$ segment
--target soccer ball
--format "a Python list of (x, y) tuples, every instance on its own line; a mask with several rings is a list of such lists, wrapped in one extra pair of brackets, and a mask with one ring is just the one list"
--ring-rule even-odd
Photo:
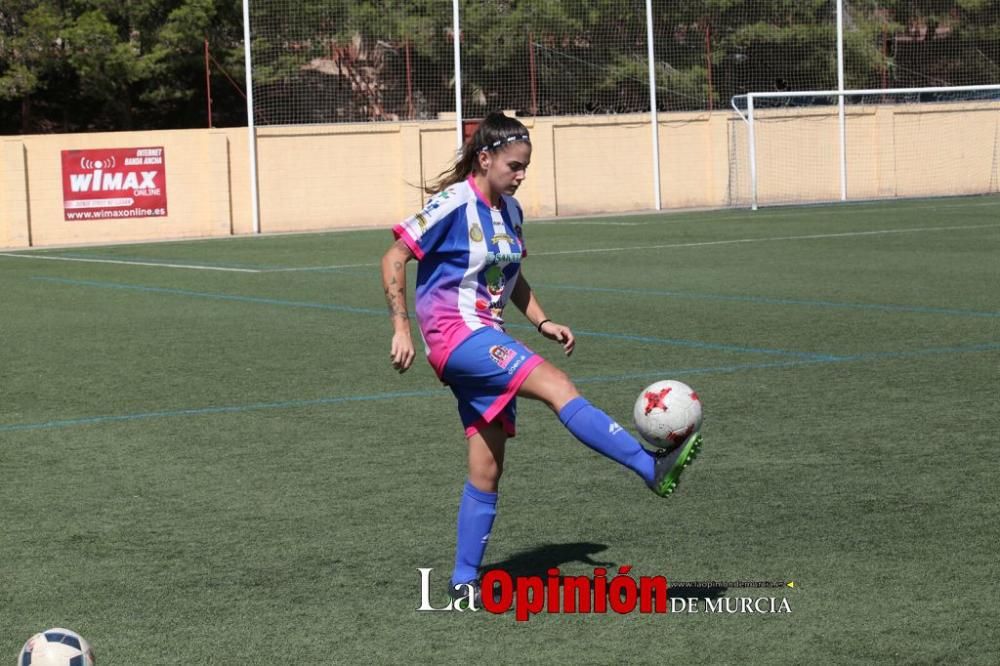
[(94, 666), (94, 657), (91, 647), (86, 640), (76, 633), (70, 630), (62, 628), (52, 628), (33, 636), (27, 641), (21, 651), (17, 661), (18, 666)]
[(673, 380), (664, 380), (655, 383), (644, 389), (636, 401), (633, 414), (635, 426), (643, 438), (650, 444), (659, 448), (670, 449), (682, 443), (692, 433), (700, 429), (702, 421), (702, 408), (700, 400), (696, 392), (686, 384)]

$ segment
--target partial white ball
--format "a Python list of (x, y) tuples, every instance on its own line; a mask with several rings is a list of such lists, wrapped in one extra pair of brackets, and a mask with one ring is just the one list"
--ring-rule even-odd
[(18, 660), (18, 666), (93, 666), (94, 660), (92, 648), (86, 640), (74, 631), (63, 628), (52, 628), (32, 636), (25, 644), (20, 653)]
[(661, 448), (670, 449), (680, 444), (692, 433), (700, 429), (702, 422), (702, 405), (697, 393), (689, 386), (681, 382), (673, 380), (663, 380), (652, 384), (642, 391), (636, 401), (633, 414), (635, 426), (640, 434), (649, 444)]

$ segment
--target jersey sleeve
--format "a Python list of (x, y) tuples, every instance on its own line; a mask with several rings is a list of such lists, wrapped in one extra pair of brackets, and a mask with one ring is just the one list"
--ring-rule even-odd
[(512, 223), (515, 233), (521, 246), (522, 256), (526, 257), (528, 253), (524, 238), (523, 229), (524, 218), (523, 211), (519, 203), (512, 197), (513, 206)]
[(419, 212), (394, 226), (392, 230), (395, 238), (402, 240), (420, 261), (426, 254), (434, 251), (439, 248), (447, 235), (457, 211), (454, 206), (442, 207), (440, 198), (436, 196)]

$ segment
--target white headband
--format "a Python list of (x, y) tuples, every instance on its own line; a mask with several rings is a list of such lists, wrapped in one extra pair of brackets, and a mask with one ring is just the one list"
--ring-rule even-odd
[(516, 135), (508, 137), (505, 139), (499, 139), (488, 145), (481, 146), (476, 152), (481, 152), (495, 149), (507, 143), (518, 141), (523, 141), (530, 142), (529, 136), (527, 133), (522, 135)]

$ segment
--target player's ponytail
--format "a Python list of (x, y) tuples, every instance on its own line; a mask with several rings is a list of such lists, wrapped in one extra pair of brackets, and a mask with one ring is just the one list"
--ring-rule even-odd
[(452, 185), (463, 181), (475, 173), (479, 153), (484, 150), (494, 151), (511, 142), (521, 140), (528, 141), (528, 131), (522, 123), (498, 111), (491, 113), (484, 118), (473, 135), (464, 144), (454, 166), (443, 172), (424, 188), (427, 194), (437, 194)]

